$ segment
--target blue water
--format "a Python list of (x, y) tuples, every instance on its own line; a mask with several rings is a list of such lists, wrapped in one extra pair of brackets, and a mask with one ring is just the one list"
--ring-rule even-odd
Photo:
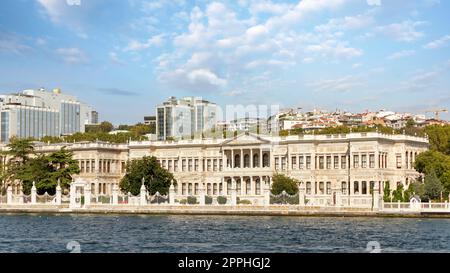
[(450, 219), (402, 219), (386, 218), (282, 217), (188, 216), (151, 216), (77, 215), (0, 215), (0, 252), (68, 252), (67, 243), (79, 245), (81, 252), (365, 252), (368, 241), (378, 241), (383, 252), (450, 252)]

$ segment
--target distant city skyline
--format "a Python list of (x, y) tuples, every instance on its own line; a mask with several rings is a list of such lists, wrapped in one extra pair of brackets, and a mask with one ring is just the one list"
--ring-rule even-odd
[[(101, 115), (101, 119), (121, 124), (142, 122), (144, 116), (155, 115), (155, 107), (170, 97), (200, 96), (224, 108), (228, 105), (268, 105), (279, 104), (281, 108), (294, 108), (334, 110), (339, 109), (355, 112), (374, 111), (382, 109), (420, 114), (429, 109), (450, 108), (450, 35), (449, 2), (436, 0), (394, 1), (372, 0), (299, 0), (273, 1), (265, 0), (215, 1), (81, 0), (79, 5), (63, 0), (5, 0), (0, 2), (0, 74), (0, 93), (5, 94), (43, 87), (49, 90), (60, 87), (64, 93), (73, 95), (95, 107)], [(449, 114), (440, 114), (443, 119), (449, 120)]]

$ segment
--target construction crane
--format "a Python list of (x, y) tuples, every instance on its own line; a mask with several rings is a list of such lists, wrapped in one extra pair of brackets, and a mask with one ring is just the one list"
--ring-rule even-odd
[(435, 117), (436, 120), (440, 120), (440, 113), (448, 113), (448, 110), (446, 109), (431, 109), (427, 111), (424, 112), (427, 113), (434, 113)]

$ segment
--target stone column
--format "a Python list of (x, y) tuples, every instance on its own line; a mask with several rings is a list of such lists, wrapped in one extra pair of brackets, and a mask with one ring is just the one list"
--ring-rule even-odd
[(234, 151), (235, 150), (231, 149), (231, 167), (233, 170), (234, 166)]
[(235, 177), (230, 178), (232, 179), (231, 196), (231, 204), (232, 206), (236, 206), (237, 204), (236, 186), (236, 182), (234, 178)]
[(205, 205), (205, 196), (206, 198), (205, 191), (204, 184), (205, 183), (201, 182), (199, 184), (199, 204), (203, 206)]
[(56, 198), (55, 196), (56, 201), (56, 205), (61, 205), (62, 201), (62, 190), (60, 185), (60, 181), (58, 179), (58, 183), (56, 189)]
[(12, 187), (10, 184), (7, 189), (7, 204), (11, 205), (13, 202), (13, 196)]
[(71, 208), (76, 206), (76, 188), (73, 181), (72, 182), (70, 185), (70, 206)]
[(250, 168), (253, 168), (253, 150), (254, 149), (250, 148)]
[(35, 185), (35, 181), (34, 180), (32, 185), (31, 192), (31, 204), (36, 204), (37, 202), (36, 203), (37, 195), (37, 190)]
[(112, 195), (113, 205), (118, 205), (118, 199), (119, 189), (117, 184), (114, 184), (113, 186)]
[(305, 184), (304, 182), (300, 182), (299, 189), (299, 193), (298, 191), (299, 197), (299, 205), (300, 207), (305, 206)]
[(373, 210), (380, 210), (380, 201), (379, 186), (377, 182), (374, 183), (373, 196)]
[(240, 168), (244, 168), (244, 154), (243, 149), (240, 149)]
[(86, 207), (90, 206), (91, 202), (91, 183), (89, 182), (87, 182), (87, 184), (84, 189), (84, 207)]
[(142, 184), (140, 190), (140, 205), (143, 206), (147, 205), (147, 192), (144, 182), (145, 184), (145, 180), (146, 179), (142, 178)]
[(259, 162), (259, 168), (263, 168), (263, 151), (260, 147)]
[(174, 205), (175, 203), (175, 188), (173, 182), (173, 180), (169, 188), (169, 203), (170, 205)]
[(268, 183), (264, 182), (264, 206), (267, 207), (270, 205), (270, 182)]

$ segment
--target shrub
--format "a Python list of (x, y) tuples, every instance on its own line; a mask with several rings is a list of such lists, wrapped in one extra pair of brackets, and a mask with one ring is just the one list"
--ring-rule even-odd
[(246, 205), (250, 205), (253, 203), (249, 200), (245, 199), (241, 200), (240, 200), (236, 203)]
[(192, 205), (193, 204), (197, 204), (197, 198), (193, 196), (189, 196), (187, 199), (187, 203)]
[(212, 204), (213, 198), (209, 196), (205, 196), (205, 204), (209, 205)]
[(223, 205), (227, 203), (227, 198), (223, 196), (218, 196), (217, 199), (218, 204), (219, 204)]
[(185, 199), (183, 199), (179, 201), (180, 204), (185, 205), (187, 202), (187, 200)]

